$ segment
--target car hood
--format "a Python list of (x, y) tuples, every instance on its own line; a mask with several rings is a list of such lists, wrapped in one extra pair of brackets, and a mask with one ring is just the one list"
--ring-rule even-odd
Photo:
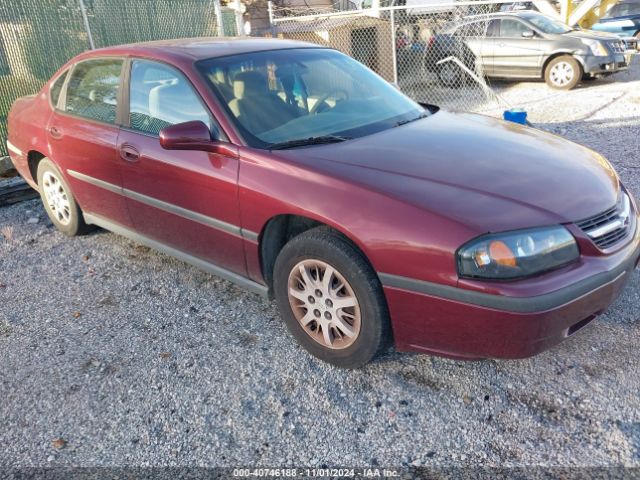
[(613, 40), (617, 41), (621, 39), (614, 34), (603, 32), (599, 32), (591, 30), (576, 30), (561, 35), (564, 37), (569, 37), (581, 39), (597, 40), (606, 41)]
[(451, 113), (442, 110), (426, 118), (375, 134), (340, 143), (277, 152), (288, 159), (371, 188), (416, 206), (461, 222), (480, 231), (497, 231), (577, 221), (604, 211), (615, 204), (619, 189), (618, 177), (606, 159), (595, 152), (557, 136), (538, 130), (480, 115)]

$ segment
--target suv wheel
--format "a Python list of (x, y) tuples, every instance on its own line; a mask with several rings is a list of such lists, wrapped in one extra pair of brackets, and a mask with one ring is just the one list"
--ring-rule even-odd
[(356, 368), (368, 362), (389, 344), (391, 337), (389, 317), (386, 302), (379, 279), (369, 264), (358, 250), (346, 239), (326, 227), (319, 227), (300, 234), (285, 245), (277, 258), (274, 270), (274, 290), (278, 307), (289, 330), (296, 340), (313, 355), (336, 366), (346, 368)]
[(547, 85), (555, 89), (566, 90), (573, 89), (581, 79), (583, 74), (581, 66), (576, 59), (569, 55), (562, 55), (551, 60), (546, 67), (544, 74)]
[(438, 78), (443, 86), (449, 88), (458, 88), (462, 86), (464, 79), (465, 73), (456, 63), (449, 61), (437, 66), (437, 70)]
[(59, 170), (52, 161), (45, 157), (38, 163), (37, 174), (37, 181), (42, 202), (49, 217), (57, 229), (63, 233), (69, 236), (85, 233), (89, 228), (84, 221), (82, 213), (73, 196), (70, 189)]

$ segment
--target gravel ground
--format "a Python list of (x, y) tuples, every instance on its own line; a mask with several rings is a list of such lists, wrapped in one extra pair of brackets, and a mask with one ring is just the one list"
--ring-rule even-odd
[[(53, 230), (37, 200), (0, 210), (0, 466), (112, 466), (365, 465), (640, 466), (639, 344), (640, 274), (636, 271), (627, 289), (606, 314), (560, 346), (529, 360), (465, 362), (391, 352), (357, 372), (338, 370), (313, 359), (290, 339), (274, 305), (233, 285), (105, 231), (70, 239)], [(534, 123), (597, 149), (610, 159), (627, 185), (640, 198), (638, 143), (640, 118), (640, 75), (637, 68), (613, 80), (595, 82), (568, 93), (551, 92), (541, 82), (497, 86), (510, 103), (526, 106)]]

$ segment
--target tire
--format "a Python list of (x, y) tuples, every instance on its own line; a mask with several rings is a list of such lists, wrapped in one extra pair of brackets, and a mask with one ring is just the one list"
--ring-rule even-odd
[(562, 55), (552, 59), (546, 66), (544, 74), (545, 81), (549, 87), (560, 90), (571, 90), (577, 85), (582, 78), (583, 74), (581, 65), (575, 58), (569, 55)]
[(453, 62), (445, 62), (445, 63), (437, 65), (437, 74), (441, 85), (447, 88), (456, 88), (461, 87), (464, 82), (466, 74), (461, 67)]
[(38, 163), (37, 174), (37, 180), (43, 205), (50, 219), (58, 230), (68, 236), (74, 236), (88, 232), (90, 228), (85, 222), (82, 213), (73, 196), (69, 187), (60, 171), (52, 161), (45, 157)]
[[(448, 61), (435, 66), (440, 84), (448, 88), (460, 88), (464, 86), (468, 83), (475, 83), (471, 76), (456, 62), (452, 61)], [(466, 46), (461, 49), (456, 49), (451, 56), (457, 57), (466, 68), (472, 72), (476, 72), (476, 57)]]
[[(318, 227), (296, 236), (285, 245), (277, 257), (274, 269), (274, 293), (281, 315), (293, 337), (310, 353), (321, 360), (341, 368), (357, 368), (367, 363), (391, 343), (391, 330), (388, 310), (381, 284), (375, 272), (357, 248), (342, 236), (326, 227)], [(330, 280), (326, 289), (323, 281), (328, 272)], [(308, 283), (304, 283), (302, 271), (306, 272)], [(338, 308), (338, 303), (345, 304)]]

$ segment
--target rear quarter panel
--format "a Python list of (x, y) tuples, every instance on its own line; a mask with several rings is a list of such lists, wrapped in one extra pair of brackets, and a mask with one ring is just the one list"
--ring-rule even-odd
[(640, 16), (626, 16), (624, 17), (616, 17), (608, 19), (604, 19), (591, 27), (593, 30), (611, 33), (623, 36), (634, 36), (640, 29)]
[(8, 116), (8, 140), (10, 144), (9, 153), (13, 163), (20, 174), (31, 186), (37, 189), (36, 180), (29, 171), (28, 158), (29, 152), (36, 151), (45, 156), (50, 156), (49, 145), (46, 138), (46, 127), (51, 113), (51, 109), (48, 96), (48, 85), (34, 96), (22, 97), (14, 102)]

